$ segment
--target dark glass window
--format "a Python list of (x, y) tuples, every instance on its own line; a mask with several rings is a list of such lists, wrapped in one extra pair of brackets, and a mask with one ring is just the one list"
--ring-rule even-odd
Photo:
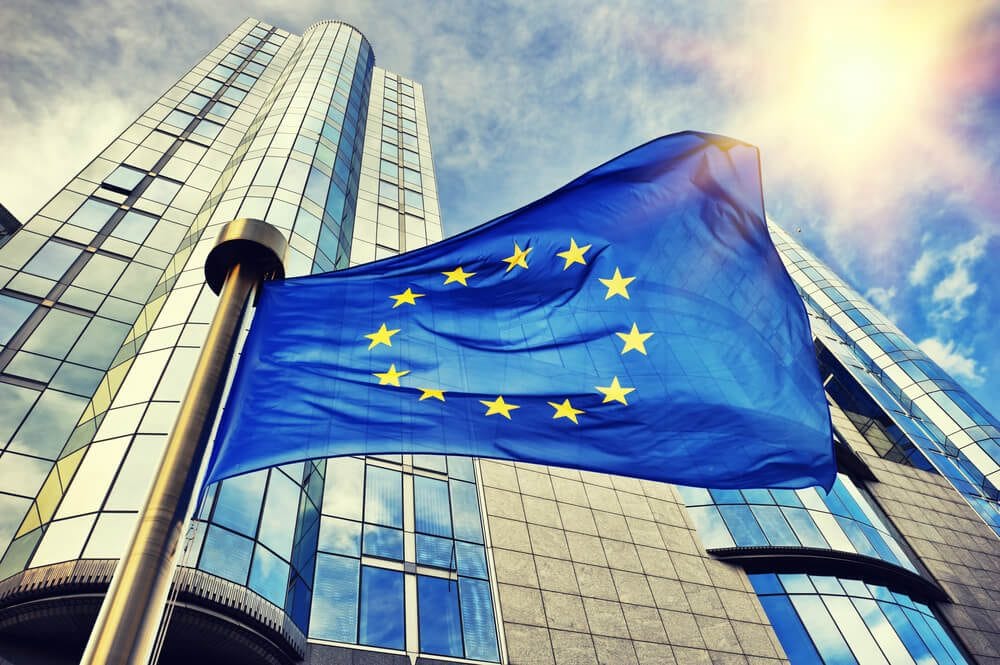
[(457, 583), (451, 580), (421, 575), (417, 578), (420, 650), (426, 653), (456, 657), (463, 657), (461, 617), (459, 611), (459, 588)]
[(404, 649), (404, 631), (403, 574), (400, 572), (362, 565), (359, 642), (365, 645), (396, 649)]

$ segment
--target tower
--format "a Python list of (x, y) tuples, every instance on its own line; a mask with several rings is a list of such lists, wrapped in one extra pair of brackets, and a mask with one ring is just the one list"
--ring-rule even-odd
[[(330, 663), (434, 662), (440, 657), (482, 662), (782, 662), (852, 661), (988, 662), (1000, 642), (1000, 556), (997, 545), (997, 422), (855, 293), (776, 226), (771, 232), (810, 312), (834, 418), (841, 475), (834, 492), (697, 490), (570, 470), (484, 460), (409, 455), (320, 459), (233, 478), (211, 487), (188, 537), (163, 655), (163, 662)], [(215, 298), (203, 283), (202, 266), (220, 225), (239, 217), (266, 219), (288, 235), (290, 276), (327, 271), (409, 250), (442, 238), (422, 87), (375, 65), (372, 47), (357, 29), (338, 21), (319, 21), (297, 35), (249, 18), (188, 72), (0, 248), (0, 625), (0, 656), (12, 662), (74, 662), (137, 512), (207, 329)]]

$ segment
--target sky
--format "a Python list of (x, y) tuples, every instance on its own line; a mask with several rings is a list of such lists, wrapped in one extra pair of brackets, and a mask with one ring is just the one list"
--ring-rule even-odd
[(657, 136), (688, 129), (726, 134), (760, 146), (767, 213), (867, 297), (993, 413), (1000, 416), (1000, 353), (996, 351), (1000, 313), (1000, 93), (1000, 4), (969, 0), (823, 3), (701, 0), (610, 3), (561, 0), (546, 2), (407, 1), (281, 2), (90, 0), (82, 2), (7, 0), (0, 7), (0, 201), (24, 221), (247, 15), (298, 33), (316, 19), (339, 18), (359, 28), (371, 41), (378, 65), (423, 82), (445, 232), (450, 235), (529, 203), (605, 160)]

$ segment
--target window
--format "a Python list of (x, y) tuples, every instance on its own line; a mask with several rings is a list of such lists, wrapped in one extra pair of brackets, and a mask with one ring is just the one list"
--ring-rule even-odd
[(790, 660), (797, 663), (912, 662), (963, 663), (967, 662), (930, 608), (888, 588), (850, 579), (800, 574), (759, 574), (748, 576)]
[(174, 109), (163, 121), (163, 123), (182, 130), (186, 128), (195, 117), (193, 114)]
[(398, 201), (398, 189), (396, 185), (390, 182), (380, 180), (379, 185), (379, 197), (385, 199), (389, 199), (394, 202)]
[(212, 140), (218, 135), (222, 128), (221, 125), (205, 120), (201, 120), (193, 131), (194, 134)]
[(215, 102), (209, 111), (208, 115), (222, 120), (223, 121), (228, 120), (236, 110), (234, 106), (220, 102)]
[[(470, 459), (398, 455), (332, 459), (328, 462), (309, 637), (403, 650), (407, 625), (416, 630), (421, 653), (497, 662), (499, 656), (492, 597), (490, 589), (477, 493), (474, 478)], [(402, 510), (404, 503), (413, 506), (415, 553), (406, 554), (403, 547)], [(409, 575), (416, 591), (415, 605), (408, 610), (404, 605), (404, 580)], [(400, 560), (418, 564), (417, 570), (400, 571)], [(350, 616), (348, 608), (356, 609), (356, 616)]]
[(707, 548), (769, 546), (796, 546), (847, 551), (874, 557), (911, 570), (915, 569), (871, 503), (849, 477), (839, 474), (831, 492), (825, 495), (812, 488), (801, 490), (703, 490), (681, 487), (680, 491), (691, 511)]
[(103, 182), (104, 186), (109, 187), (123, 193), (129, 193), (139, 184), (146, 175), (146, 172), (123, 165), (116, 168)]
[(35, 309), (36, 305), (32, 302), (0, 294), (0, 345), (5, 345)]
[(70, 266), (80, 254), (80, 249), (50, 239), (24, 267), (24, 271), (39, 276), (55, 280), (59, 280)]
[(67, 221), (67, 223), (95, 231), (100, 230), (107, 222), (113, 213), (118, 209), (115, 205), (94, 199), (88, 199)]

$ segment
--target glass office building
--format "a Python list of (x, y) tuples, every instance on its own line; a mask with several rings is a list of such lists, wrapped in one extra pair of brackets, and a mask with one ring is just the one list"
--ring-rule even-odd
[[(1000, 650), (1000, 560), (998, 506), (1000, 424), (864, 300), (776, 226), (771, 231), (808, 308), (832, 411), (840, 473), (833, 491), (722, 491), (686, 488), (572, 470), (467, 458), (406, 455), (316, 460), (237, 477), (212, 486), (186, 538), (160, 662), (321, 663), (497, 662), (504, 663), (997, 663)], [(314, 23), (299, 36), (249, 18), (188, 72), (0, 247), (0, 663), (76, 663), (166, 440), (217, 300), (203, 280), (203, 262), (222, 224), (239, 217), (266, 219), (289, 238), (288, 275), (322, 272), (393, 255), (442, 238), (422, 86), (376, 66), (372, 47), (358, 30), (337, 20)]]

